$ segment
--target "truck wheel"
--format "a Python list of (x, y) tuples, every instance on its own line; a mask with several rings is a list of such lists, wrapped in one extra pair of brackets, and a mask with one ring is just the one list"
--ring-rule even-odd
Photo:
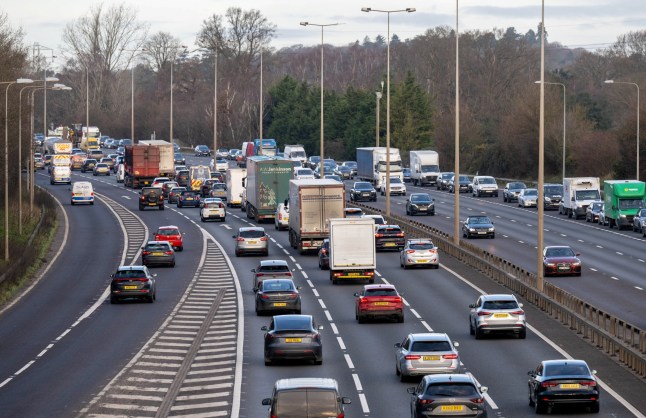
[(567, 214), (568, 218), (572, 219), (571, 218), (573, 217), (573, 213), (571, 209), (566, 209)]
[(164, 206), (165, 205), (161, 205), (158, 207), (160, 208), (158, 209), (163, 211), (165, 209)]

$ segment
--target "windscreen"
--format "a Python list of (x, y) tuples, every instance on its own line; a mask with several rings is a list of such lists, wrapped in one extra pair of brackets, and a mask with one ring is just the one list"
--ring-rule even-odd
[(367, 289), (365, 292), (364, 296), (397, 296), (397, 292), (393, 289)]
[(516, 309), (518, 306), (517, 302), (512, 300), (502, 300), (498, 301), (485, 301), (483, 305), (484, 310), (485, 309)]
[(422, 165), (421, 168), (421, 172), (425, 173), (428, 172), (434, 172), (436, 173), (440, 171), (439, 166), (437, 165)]
[(244, 238), (261, 238), (265, 236), (265, 232), (262, 230), (248, 230), (244, 231), (241, 231), (239, 235)]
[(584, 376), (589, 375), (589, 371), (585, 365), (581, 364), (556, 364), (552, 365), (546, 365), (545, 370), (545, 376), (558, 376), (562, 375), (577, 376)]
[(451, 346), (448, 341), (417, 341), (413, 343), (411, 351), (414, 352), (425, 352), (446, 351), (450, 351), (452, 350)]
[(434, 248), (434, 245), (431, 243), (419, 243), (415, 244), (410, 244), (409, 248), (415, 250), (429, 250)]
[(640, 209), (644, 207), (644, 203), (642, 199), (638, 198), (634, 198), (636, 199), (619, 199), (618, 204), (619, 210), (636, 209)]
[(576, 198), (578, 200), (599, 200), (600, 198), (600, 194), (598, 190), (579, 190), (575, 192)]

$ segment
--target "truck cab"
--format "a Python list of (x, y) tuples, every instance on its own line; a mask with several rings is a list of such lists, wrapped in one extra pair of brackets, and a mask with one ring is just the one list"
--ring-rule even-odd
[(604, 183), (604, 224), (606, 224), (611, 228), (616, 226), (620, 229), (632, 227), (634, 218), (640, 209), (645, 207), (644, 200), (646, 196), (646, 183), (634, 180), (606, 180)]
[(587, 208), (592, 202), (600, 200), (600, 195), (599, 178), (586, 177), (580, 178), (563, 178), (563, 198), (559, 205), (559, 214), (567, 215), (570, 218), (574, 217), (576, 219), (586, 217)]

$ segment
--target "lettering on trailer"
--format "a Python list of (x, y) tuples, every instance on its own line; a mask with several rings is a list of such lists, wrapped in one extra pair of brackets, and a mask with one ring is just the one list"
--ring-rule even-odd
[(312, 201), (331, 200), (343, 200), (343, 199), (342, 195), (320, 195), (304, 194), (306, 195), (302, 195), (302, 200), (305, 201)]
[(285, 174), (287, 173), (291, 174), (292, 172), (292, 167), (288, 167), (272, 166), (273, 167), (266, 166), (262, 166), (259, 171), (263, 174)]

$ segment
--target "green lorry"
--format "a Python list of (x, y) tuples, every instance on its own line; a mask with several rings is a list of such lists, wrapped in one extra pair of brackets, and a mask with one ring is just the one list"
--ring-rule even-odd
[(246, 213), (248, 218), (252, 218), (257, 222), (266, 219), (272, 221), (275, 219), (277, 205), (289, 197), (289, 183), (293, 176), (293, 162), (282, 158), (262, 156), (247, 157), (247, 176), (244, 185), (246, 188)]
[(639, 210), (644, 207), (644, 200), (646, 196), (645, 182), (634, 180), (604, 180), (604, 223), (611, 227), (616, 226), (620, 229), (632, 227), (634, 217)]

